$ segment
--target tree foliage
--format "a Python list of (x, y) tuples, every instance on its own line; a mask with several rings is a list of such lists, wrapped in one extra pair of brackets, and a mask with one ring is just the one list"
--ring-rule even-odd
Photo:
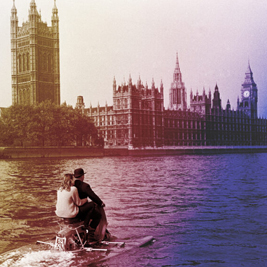
[(5, 146), (14, 145), (36, 145), (41, 146), (52, 145), (56, 146), (77, 145), (91, 145), (97, 138), (97, 130), (90, 118), (82, 114), (80, 110), (74, 109), (70, 106), (63, 104), (61, 106), (57, 106), (50, 102), (46, 101), (34, 106), (19, 105), (17, 104), (3, 110), (0, 120), (0, 144)]

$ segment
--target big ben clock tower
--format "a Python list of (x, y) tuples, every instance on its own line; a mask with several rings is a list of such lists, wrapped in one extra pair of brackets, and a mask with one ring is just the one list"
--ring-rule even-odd
[(257, 94), (258, 92), (256, 83), (254, 81), (252, 72), (249, 64), (247, 70), (245, 74), (245, 80), (243, 84), (242, 83), (241, 94), (241, 101), (238, 106), (238, 110), (240, 110), (244, 111), (247, 115), (253, 119), (257, 119), (257, 108), (258, 96)]

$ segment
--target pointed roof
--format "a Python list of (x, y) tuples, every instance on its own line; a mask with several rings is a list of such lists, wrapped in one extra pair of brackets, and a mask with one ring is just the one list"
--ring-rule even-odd
[(57, 12), (58, 10), (56, 4), (56, 0), (54, 0), (54, 3), (53, 12)]
[(173, 77), (173, 81), (176, 82), (181, 82), (182, 84), (182, 76), (179, 64), (178, 55), (178, 53), (176, 53), (176, 63), (174, 72)]
[(246, 73), (247, 74), (253, 74), (250, 66), (250, 62), (248, 60), (248, 67)]
[(153, 77), (152, 80), (152, 88), (155, 88), (155, 82)]
[(15, 14), (15, 18), (17, 14), (17, 10), (15, 4), (15, 0), (13, 0), (13, 5), (11, 11), (11, 12), (13, 16), (13, 19)]
[(31, 0), (30, 5), (30, 6), (31, 11), (35, 12), (36, 14), (37, 12), (36, 6), (37, 8), (35, 1), (36, 0)]
[(248, 84), (255, 84), (253, 77), (253, 73), (250, 66), (250, 62), (248, 60), (248, 65), (247, 70), (245, 74), (245, 80), (243, 85)]
[(128, 84), (132, 84), (132, 80), (131, 75), (130, 73), (129, 76)]
[(178, 51), (176, 54), (176, 60), (175, 71), (173, 72), (177, 73), (181, 73), (179, 64), (178, 55)]
[(52, 10), (52, 20), (58, 20), (58, 9), (56, 5), (56, 0), (54, 0), (54, 6)]
[(178, 56), (178, 51), (176, 54), (176, 65), (175, 69), (179, 69), (180, 70)]

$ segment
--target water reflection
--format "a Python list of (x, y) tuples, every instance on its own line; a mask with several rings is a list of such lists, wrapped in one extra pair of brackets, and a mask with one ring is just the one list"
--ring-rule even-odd
[[(234, 155), (147, 157), (124, 157), (72, 159), (47, 159), (0, 161), (0, 232), (1, 236), (0, 247), (0, 253), (53, 235), (57, 228), (57, 219), (54, 212), (56, 199), (56, 191), (60, 184), (63, 173), (70, 172), (79, 167), (83, 168), (87, 173), (85, 179), (105, 202), (110, 231), (120, 238), (125, 240), (146, 235), (153, 235), (157, 241), (153, 245), (138, 251), (138, 256), (134, 252), (110, 261), (108, 266), (158, 266), (178, 264), (212, 266), (217, 265), (231, 266), (232, 263), (249, 261), (261, 264), (267, 260), (264, 252), (267, 244), (262, 236), (266, 231), (267, 198), (266, 165), (267, 154), (238, 154)], [(64, 266), (70, 266), (70, 262), (78, 266), (87, 266), (83, 259), (65, 257)], [(255, 261), (255, 256), (262, 260)]]

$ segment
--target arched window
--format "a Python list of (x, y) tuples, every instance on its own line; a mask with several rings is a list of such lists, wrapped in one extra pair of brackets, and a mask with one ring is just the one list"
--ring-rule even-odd
[(18, 57), (18, 69), (20, 73), (22, 70), (22, 59), (20, 54)]
[(27, 70), (26, 69), (26, 56), (27, 55), (23, 54), (23, 71)]
[(48, 54), (48, 72), (51, 72), (51, 68), (52, 70), (51, 65), (51, 56), (52, 55)]
[(27, 55), (27, 70), (30, 70), (30, 57), (28, 52)]
[(44, 71), (47, 71), (47, 56), (45, 53), (43, 56), (43, 65)]

